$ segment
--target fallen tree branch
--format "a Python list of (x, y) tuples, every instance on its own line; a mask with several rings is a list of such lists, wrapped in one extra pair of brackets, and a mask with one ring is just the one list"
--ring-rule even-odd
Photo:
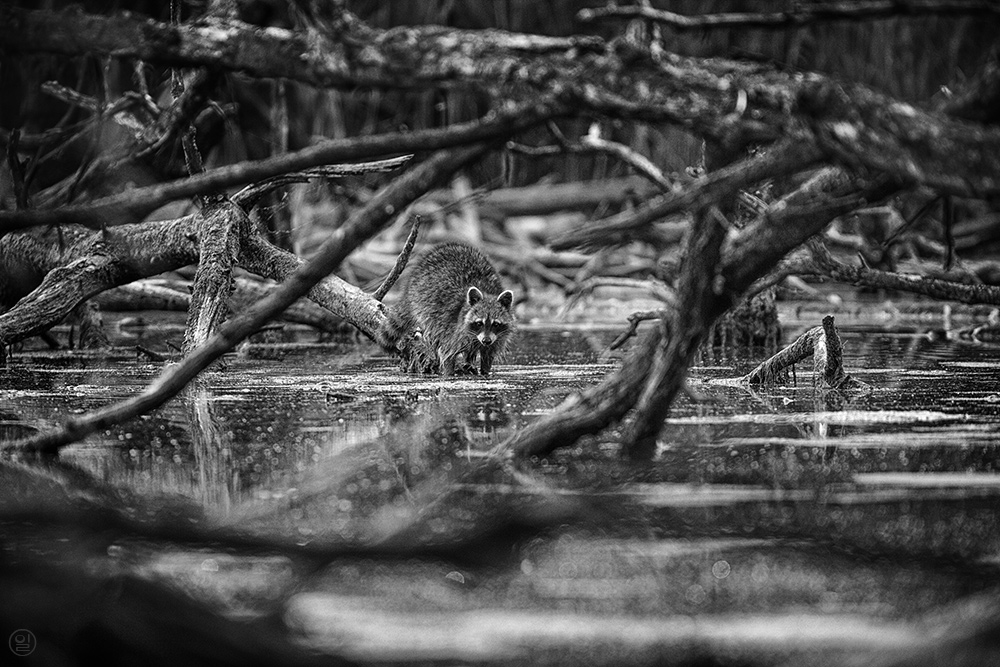
[[(191, 283), (187, 281), (156, 279), (145, 279), (105, 291), (91, 299), (105, 312), (129, 312), (145, 310), (156, 310), (180, 312), (187, 312), (190, 306), (190, 295)], [(309, 301), (300, 299), (282, 313), (280, 319), (286, 322), (305, 325), (326, 332), (336, 332), (344, 329), (346, 323), (329, 310)], [(235, 289), (230, 301), (230, 312), (238, 312), (257, 302), (278, 286), (248, 278), (238, 277), (235, 281)]]
[(796, 363), (810, 356), (814, 358), (814, 382), (823, 381), (827, 387), (846, 393), (866, 393), (871, 391), (871, 387), (848, 374), (844, 369), (842, 343), (834, 323), (834, 316), (826, 315), (821, 326), (814, 327), (801, 335), (791, 344), (760, 364), (754, 369), (739, 380), (744, 385), (754, 387), (771, 386), (784, 380), (787, 376), (787, 369)]
[[(46, 253), (45, 258), (53, 263), (32, 268), (46, 272), (40, 284), (5, 313), (0, 314), (0, 349), (54, 326), (79, 303), (103, 291), (152, 275), (175, 269), (197, 261), (198, 253), (193, 237), (192, 216), (174, 220), (148, 223), (130, 231), (110, 230), (104, 233), (95, 232), (81, 238), (75, 238), (66, 253)], [(0, 238), (0, 243), (9, 246), (4, 263), (20, 269), (14, 262), (18, 253), (34, 254), (29, 243), (38, 240), (21, 234)], [(0, 353), (0, 365), (5, 360)]]
[[(589, 211), (601, 205), (620, 205), (629, 201), (643, 201), (655, 195), (659, 190), (644, 178), (634, 176), (622, 178), (612, 178), (590, 181), (573, 181), (561, 183), (547, 183), (518, 187), (500, 188), (475, 194), (477, 203), (482, 210), (495, 211), (503, 217), (543, 215), (561, 211)], [(453, 206), (456, 202), (453, 190), (434, 190), (421, 200), (441, 206)]]
[[(725, 242), (712, 292), (704, 306), (703, 318), (709, 325), (718, 317), (757, 280), (766, 274), (786, 254), (823, 229), (833, 219), (866, 203), (877, 201), (898, 189), (897, 182), (885, 179), (867, 183), (835, 167), (821, 170), (794, 191), (775, 203)], [(517, 457), (543, 456), (561, 447), (573, 446), (582, 436), (594, 434), (621, 420), (638, 400), (650, 371), (650, 360), (657, 353), (663, 334), (659, 327), (654, 327), (640, 337), (639, 341), (627, 354), (619, 371), (606, 377), (601, 383), (567, 399), (557, 410), (541, 417), (514, 434), (498, 447), (498, 451)]]
[(624, 19), (643, 19), (667, 26), (679, 32), (723, 28), (749, 28), (782, 29), (832, 21), (862, 21), (885, 18), (936, 15), (959, 15), (1000, 14), (1000, 5), (986, 0), (873, 0), (862, 2), (833, 2), (809, 4), (795, 4), (792, 9), (779, 12), (737, 12), (687, 16), (642, 5), (630, 6), (614, 6), (580, 10), (577, 15), (578, 20), (587, 23), (609, 18)]
[(936, 299), (971, 304), (986, 304), (1000, 306), (1000, 287), (994, 285), (961, 283), (945, 279), (885, 271), (861, 265), (853, 266), (837, 260), (823, 244), (817, 241), (809, 244), (811, 259), (800, 258), (783, 270), (798, 275), (810, 275), (828, 278), (838, 282), (852, 285), (902, 291), (928, 296)]
[(239, 191), (233, 194), (231, 198), (233, 202), (248, 212), (252, 210), (260, 200), (278, 188), (297, 183), (305, 183), (317, 179), (331, 179), (341, 176), (336, 166), (332, 167), (326, 166), (321, 166), (307, 170), (277, 175), (259, 182), (248, 185)]
[(677, 304), (660, 321), (660, 333), (642, 391), (635, 405), (635, 414), (625, 433), (626, 452), (631, 459), (651, 459), (656, 450), (656, 438), (662, 429), (664, 417), (678, 391), (683, 388), (687, 369), (715, 319), (730, 305), (725, 302), (725, 286), (719, 279), (720, 259), (729, 224), (715, 204), (697, 211), (682, 257), (681, 269), (677, 284)]
[[(821, 152), (810, 144), (787, 141), (774, 146), (763, 155), (749, 158), (719, 170), (700, 180), (694, 182), (680, 191), (661, 196), (637, 211), (628, 211), (602, 220), (592, 221), (554, 239), (549, 245), (555, 250), (577, 248), (594, 249), (636, 241), (636, 232), (665, 217), (695, 209), (717, 199), (721, 193), (747, 187), (767, 179), (787, 175), (804, 169), (820, 160)], [(670, 236), (671, 241), (679, 240), (683, 228), (679, 228), (675, 234)]]
[[(382, 155), (439, 149), (507, 137), (565, 111), (549, 98), (490, 112), (480, 119), (444, 128), (329, 140), (308, 148), (256, 161), (249, 161), (215, 169), (181, 180), (132, 190), (85, 204), (68, 206), (47, 210), (0, 212), (0, 235), (27, 227), (74, 223), (97, 229), (137, 222), (163, 204), (206, 192), (221, 191), (230, 186), (267, 180), (274, 177), (323, 165), (323, 174), (327, 177), (369, 173), (373, 171), (391, 171), (410, 159), (412, 155), (355, 164), (330, 164)], [(252, 201), (255, 191), (248, 190), (240, 201)]]
[(595, 290), (602, 287), (616, 287), (636, 290), (648, 293), (650, 297), (672, 306), (676, 306), (676, 293), (669, 285), (661, 281), (653, 279), (646, 279), (642, 280), (602, 276), (595, 276), (573, 286), (572, 292), (560, 311), (566, 312), (575, 306), (578, 301)]
[[(366, 238), (390, 221), (397, 212), (429, 189), (432, 185), (483, 154), (489, 146), (481, 145), (440, 152), (401, 176), (381, 191), (362, 209), (355, 214), (324, 243), (315, 257), (295, 271), (282, 285), (252, 307), (227, 322), (204, 344), (194, 350), (179, 363), (168, 368), (140, 394), (132, 398), (68, 420), (58, 429), (6, 445), (4, 449), (54, 455), (61, 447), (78, 441), (99, 430), (153, 410), (175, 396), (205, 368), (290, 305), (335, 269), (357, 244), (359, 238)], [(373, 330), (365, 332), (374, 338), (378, 332)]]
[[(253, 76), (287, 78), (318, 86), (407, 88), (462, 84), (499, 90), (517, 100), (553, 95), (575, 113), (588, 111), (614, 118), (628, 118), (679, 125), (731, 148), (813, 133), (821, 148), (852, 164), (856, 162), (962, 196), (1000, 195), (1000, 129), (957, 120), (904, 103), (859, 85), (846, 86), (816, 73), (782, 72), (769, 65), (720, 59), (682, 57), (675, 54), (632, 47), (622, 50), (595, 37), (547, 38), (498, 31), (460, 30), (431, 26), (399, 27), (384, 31), (371, 28), (346, 11), (339, 11), (328, 31), (305, 34), (274, 28), (265, 31), (221, 18), (206, 25), (172, 25), (128, 15), (104, 17), (75, 13), (71, 16), (3, 7), (0, 11), (0, 41), (12, 52), (104, 53), (118, 57), (132, 56), (166, 65), (197, 66), (243, 71)], [(804, 127), (801, 116), (812, 118)]]
[[(166, 203), (205, 193), (219, 191), (226, 187), (254, 180), (254, 174), (260, 174), (265, 178), (283, 172), (289, 157), (295, 155), (291, 153), (263, 160), (241, 163), (205, 172), (185, 179), (138, 188), (83, 204), (61, 206), (53, 209), (10, 212), (0, 212), (0, 235), (29, 227), (63, 224), (77, 224), (93, 229), (100, 229), (136, 223)], [(324, 169), (326, 177), (355, 175), (394, 170), (411, 159), (412, 154), (395, 158), (354, 164), (330, 165)]]

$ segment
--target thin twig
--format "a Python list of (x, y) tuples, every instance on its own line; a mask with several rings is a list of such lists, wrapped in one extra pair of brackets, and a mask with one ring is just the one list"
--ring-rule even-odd
[(412, 154), (399, 157), (350, 165), (351, 171), (346, 173), (342, 165), (331, 165), (318, 167), (302, 171), (277, 175), (262, 181), (247, 186), (232, 196), (232, 201), (248, 212), (264, 197), (271, 192), (281, 187), (296, 183), (303, 183), (319, 178), (330, 179), (342, 177), (346, 175), (358, 175), (368, 173), (378, 173), (390, 171), (401, 166), (411, 159)]
[(665, 192), (673, 192), (677, 186), (672, 182), (645, 156), (623, 144), (603, 139), (595, 129), (597, 125), (593, 125), (589, 134), (574, 142), (567, 139), (552, 122), (549, 127), (560, 146), (548, 146), (534, 147), (512, 142), (507, 145), (510, 150), (532, 156), (550, 156), (563, 153), (586, 154), (598, 153), (610, 155), (626, 163)]
[(421, 216), (414, 214), (411, 229), (403, 248), (390, 272), (382, 283), (373, 294), (373, 298), (378, 301), (382, 301), (383, 299), (398, 279), (408, 262), (411, 253), (416, 241), (422, 220)]

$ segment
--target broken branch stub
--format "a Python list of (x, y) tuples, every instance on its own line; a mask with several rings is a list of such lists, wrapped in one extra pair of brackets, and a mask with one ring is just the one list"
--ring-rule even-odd
[(868, 394), (871, 390), (871, 386), (854, 378), (844, 370), (843, 357), (843, 346), (835, 325), (833, 315), (824, 316), (822, 325), (814, 327), (802, 334), (792, 343), (759, 365), (749, 373), (739, 379), (742, 384), (752, 387), (763, 387), (772, 386), (784, 381), (787, 377), (787, 370), (796, 363), (812, 356), (814, 364), (814, 383), (823, 382), (827, 388), (851, 394)]

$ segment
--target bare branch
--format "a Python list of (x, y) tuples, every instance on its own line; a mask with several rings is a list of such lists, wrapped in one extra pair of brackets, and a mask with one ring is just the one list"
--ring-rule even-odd
[(814, 357), (814, 382), (822, 380), (829, 388), (849, 393), (862, 394), (870, 392), (871, 387), (848, 374), (844, 369), (842, 343), (832, 315), (828, 315), (823, 318), (822, 325), (810, 329), (798, 337), (794, 342), (763, 362), (739, 380), (744, 385), (755, 387), (773, 385), (783, 380), (787, 374), (787, 369), (811, 355)]
[(695, 216), (692, 229), (686, 241), (677, 288), (677, 305), (661, 321), (661, 331), (641, 393), (635, 404), (635, 415), (624, 436), (630, 458), (649, 459), (655, 454), (657, 436), (662, 429), (664, 416), (678, 391), (682, 389), (690, 362), (715, 319), (728, 307), (725, 297), (726, 285), (719, 279), (720, 261), (728, 224), (716, 204), (699, 209)]
[(7, 146), (6, 157), (9, 170), (11, 177), (14, 194), (15, 204), (17, 208), (22, 210), (28, 208), (27, 190), (25, 186), (25, 174), (24, 163), (22, 163), (18, 155), (18, 150), (21, 134), (19, 128), (15, 128), (11, 133), (9, 142)]
[[(265, 176), (283, 172), (281, 163), (293, 153), (254, 162), (244, 162), (206, 172), (180, 180), (131, 190), (85, 204), (64, 206), (48, 210), (21, 211), (10, 213), (0, 212), (0, 234), (31, 227), (61, 224), (78, 224), (95, 229), (100, 229), (141, 222), (144, 217), (166, 203), (208, 192), (216, 191), (228, 186), (253, 180), (253, 174), (263, 171)], [(406, 155), (399, 158), (354, 164), (331, 165), (326, 168), (326, 175), (334, 174), (342, 176), (392, 170), (410, 160), (413, 155)]]
[(1000, 287), (983, 284), (965, 284), (947, 280), (916, 275), (910, 275), (884, 271), (863, 266), (850, 266), (834, 258), (823, 244), (816, 242), (808, 245), (813, 257), (813, 263), (806, 262), (798, 265), (795, 269), (800, 275), (814, 275), (827, 277), (838, 282), (854, 285), (909, 292), (929, 296), (937, 299), (953, 301), (970, 304), (986, 304), (1000, 306)]
[(824, 335), (824, 330), (822, 326), (817, 326), (808, 330), (799, 336), (790, 344), (760, 364), (741, 378), (740, 382), (749, 386), (768, 386), (776, 384), (783, 380), (785, 372), (796, 363), (812, 355), (815, 348), (816, 341)]
[(550, 127), (559, 142), (559, 146), (532, 147), (508, 141), (508, 148), (517, 152), (533, 156), (550, 156), (562, 153), (589, 154), (605, 154), (616, 158), (629, 165), (638, 173), (656, 185), (664, 192), (674, 191), (676, 185), (664, 176), (661, 170), (642, 154), (621, 143), (606, 140), (600, 137), (599, 128), (595, 123), (592, 127), (592, 131), (576, 142), (571, 142), (561, 134), (552, 122)]
[(869, 182), (858, 176), (853, 176), (837, 168), (824, 168), (796, 190), (772, 205), (768, 209), (727, 241), (721, 274), (730, 293), (741, 294), (755, 281), (767, 274), (790, 250), (799, 246), (824, 228), (836, 217), (860, 207), (881, 200), (898, 190), (899, 183), (890, 179), (876, 179)]
[(128, 242), (120, 242), (116, 230), (93, 234), (90, 239), (78, 239), (72, 246), (74, 251), (65, 257), (61, 257), (48, 272), (40, 285), (8, 311), (0, 315), (0, 348), (56, 325), (75, 306), (98, 293), (140, 278), (185, 266), (198, 259), (197, 247), (192, 240), (195, 232), (191, 216), (174, 220), (150, 223), (130, 232)]
[(591, 249), (621, 244), (636, 240), (638, 230), (667, 216), (698, 208), (735, 189), (744, 188), (761, 181), (799, 171), (818, 161), (822, 155), (819, 150), (807, 143), (802, 145), (792, 142), (782, 142), (760, 156), (752, 157), (714, 172), (706, 178), (696, 181), (681, 191), (662, 196), (637, 211), (629, 211), (601, 220), (590, 222), (554, 239), (550, 244), (553, 249), (560, 250), (578, 247)]
[[(204, 67), (241, 71), (257, 77), (288, 79), (323, 86), (381, 85), (390, 71), (399, 71), (392, 83), (397, 87), (424, 85), (436, 78), (457, 79), (460, 74), (449, 61), (436, 64), (419, 56), (414, 61), (414, 49), (438, 51), (442, 42), (452, 41), (454, 31), (431, 25), (418, 29), (419, 41), (414, 41), (411, 29), (401, 28), (385, 31), (372, 30), (351, 15), (330, 31), (296, 32), (271, 26), (266, 30), (220, 16), (198, 24), (173, 25), (126, 13), (104, 16), (74, 12), (29, 11), (4, 5), (0, 9), (0, 42), (11, 51), (60, 53), (67, 55), (95, 54), (134, 58), (173, 67)], [(592, 36), (555, 37), (513, 33), (501, 30), (460, 31), (462, 35), (476, 34), (477, 48), (499, 55), (514, 54), (525, 58), (604, 50), (604, 41)], [(405, 75), (405, 70), (417, 64), (434, 70), (415, 78)], [(371, 42), (374, 49), (356, 50), (357, 42)]]
[(642, 280), (616, 277), (596, 276), (576, 284), (570, 297), (561, 309), (562, 312), (567, 312), (582, 298), (600, 287), (615, 287), (631, 289), (647, 292), (653, 298), (670, 305), (676, 305), (676, 294), (672, 288), (657, 279), (648, 279)]
[[(694, 58), (632, 46), (622, 49), (593, 38), (561, 40), (495, 31), (465, 31), (432, 26), (400, 27), (384, 31), (369, 28), (352, 16), (329, 32), (304, 34), (273, 28), (264, 31), (221, 18), (204, 25), (173, 26), (128, 15), (104, 17), (33, 12), (0, 6), (0, 42), (14, 52), (104, 53), (137, 57), (167, 65), (206, 66), (247, 72), (253, 76), (287, 78), (320, 86), (413, 87), (461, 83), (500, 90), (514, 99), (534, 99), (540, 94), (554, 96), (576, 113), (588, 111), (612, 117), (673, 123), (732, 147), (786, 137), (805, 138), (811, 129), (820, 147), (851, 165), (859, 163), (962, 196), (1000, 195), (1000, 129), (975, 125), (919, 109), (861, 86), (843, 86), (817, 73), (781, 72), (768, 65), (720, 59)], [(798, 115), (811, 117), (810, 127), (803, 127)], [(299, 170), (310, 165), (298, 165), (284, 171)]]
[(419, 215), (414, 215), (411, 228), (403, 248), (390, 272), (382, 283), (373, 294), (374, 299), (381, 302), (398, 279), (407, 264), (418, 235), (422, 220)]
[[(698, 319), (709, 324), (755, 281), (762, 277), (786, 254), (823, 229), (836, 216), (894, 192), (899, 185), (894, 181), (882, 180), (871, 184), (856, 180), (838, 168), (827, 168), (820, 171), (796, 190), (774, 204), (737, 234), (726, 240), (712, 283), (712, 289), (698, 305)], [(595, 433), (622, 419), (643, 393), (650, 371), (650, 360), (659, 355), (687, 354), (691, 338), (673, 344), (672, 350), (667, 350), (668, 340), (661, 328), (652, 328), (644, 334), (626, 356), (620, 371), (595, 386), (569, 398), (557, 411), (542, 417), (515, 434), (498, 448), (516, 456), (542, 456), (560, 447), (572, 445), (582, 436)], [(680, 305), (686, 317), (689, 297)], [(661, 385), (662, 391), (676, 391), (676, 387)], [(702, 278), (707, 267), (701, 267)]]
[(986, 0), (875, 0), (865, 2), (798, 3), (788, 11), (765, 13), (724, 13), (687, 16), (667, 11), (657, 10), (647, 6), (612, 6), (601, 8), (580, 10), (577, 15), (578, 21), (589, 22), (610, 18), (623, 19), (646, 19), (679, 31), (731, 28), (783, 29), (823, 22), (850, 20), (857, 21), (899, 17), (910, 17), (932, 15), (971, 15), (1000, 13), (1000, 6)]
[(620, 348), (626, 342), (637, 334), (638, 327), (641, 322), (662, 319), (670, 314), (664, 308), (659, 310), (641, 311), (635, 312), (628, 316), (629, 328), (617, 337), (609, 346), (610, 351)]
[(175, 396), (206, 367), (269, 320), (280, 313), (335, 269), (357, 243), (358, 236), (368, 237), (376, 229), (385, 225), (397, 211), (425, 192), (438, 180), (446, 177), (480, 155), (488, 148), (482, 144), (470, 147), (439, 152), (387, 186), (325, 242), (315, 257), (299, 269), (280, 286), (252, 307), (224, 324), (216, 334), (177, 364), (168, 368), (139, 395), (96, 411), (67, 420), (61, 428), (4, 446), (5, 450), (17, 449), (42, 453), (55, 453), (61, 447), (84, 438), (98, 430), (153, 410)]
[[(247, 186), (232, 196), (232, 201), (248, 212), (265, 196), (276, 189), (295, 183), (303, 183), (320, 178), (329, 179), (340, 177), (344, 175), (340, 165), (323, 166), (299, 172), (278, 175)], [(413, 158), (411, 154), (397, 158), (357, 164), (352, 166), (359, 169), (370, 168), (370, 173), (380, 173), (393, 170)]]
[(951, 119), (884, 96), (860, 85), (835, 84), (831, 81), (816, 81), (801, 88), (798, 95), (798, 108), (815, 133), (819, 145), (849, 167), (864, 166), (893, 175), (903, 181), (914, 181), (945, 193), (962, 196), (985, 197), (1000, 194), (1000, 155), (971, 148), (976, 144), (991, 145), (1000, 138), (1000, 129)]
[(137, 222), (163, 204), (205, 192), (220, 191), (230, 186), (260, 181), (282, 174), (308, 169), (321, 165), (329, 165), (327, 173), (335, 173), (341, 176), (368, 172), (377, 168), (393, 169), (408, 160), (407, 156), (368, 163), (335, 165), (331, 164), (390, 154), (396, 154), (455, 146), (508, 136), (564, 112), (561, 107), (546, 99), (489, 113), (482, 119), (445, 128), (403, 133), (393, 133), (326, 141), (308, 148), (262, 160), (222, 167), (183, 180), (137, 189), (82, 205), (66, 206), (53, 210), (0, 212), (0, 234), (34, 226), (76, 223), (93, 228), (101, 228)]

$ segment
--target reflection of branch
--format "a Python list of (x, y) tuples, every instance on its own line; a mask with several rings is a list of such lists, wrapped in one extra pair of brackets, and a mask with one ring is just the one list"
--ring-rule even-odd
[(1000, 6), (994, 2), (979, 0), (873, 0), (864, 2), (839, 2), (808, 4), (797, 3), (788, 11), (765, 13), (724, 13), (687, 16), (667, 11), (657, 10), (647, 6), (615, 6), (581, 10), (577, 15), (578, 21), (587, 22), (608, 18), (634, 19), (639, 18), (666, 25), (679, 32), (700, 29), (744, 27), (774, 29), (781, 29), (817, 23), (842, 20), (859, 21), (902, 16), (995, 14), (1000, 13)]

